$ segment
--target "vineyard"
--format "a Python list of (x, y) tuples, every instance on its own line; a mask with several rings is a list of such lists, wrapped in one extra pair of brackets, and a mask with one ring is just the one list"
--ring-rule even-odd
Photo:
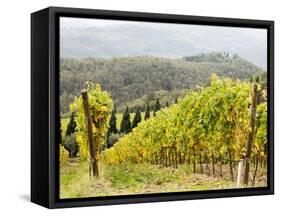
[[(142, 123), (131, 133), (123, 138), (113, 147), (102, 153), (102, 158), (109, 164), (114, 164), (129, 161), (136, 163), (148, 162), (154, 164), (158, 164), (166, 167), (170, 166), (177, 168), (179, 164), (183, 164), (187, 161), (194, 164), (194, 168), (199, 163), (202, 171), (202, 163), (206, 164), (207, 173), (210, 174), (210, 169), (209, 164), (212, 164), (213, 170), (216, 163), (224, 164), (228, 163), (231, 177), (233, 180), (233, 162), (245, 158), (250, 124), (251, 88), (250, 83), (235, 81), (228, 79), (221, 80), (217, 77), (213, 75), (210, 87), (203, 88), (189, 94), (178, 103), (169, 108), (163, 109), (158, 113), (156, 117)], [(266, 160), (266, 122), (267, 116), (266, 107), (266, 103), (262, 103), (257, 106), (257, 125), (255, 143), (252, 150), (251, 157), (260, 159), (264, 164)]]
[[(81, 180), (87, 189), (91, 188), (85, 179), (87, 172), (102, 189), (100, 193), (84, 194), (80, 196), (120, 194), (133, 193), (145, 193), (148, 185), (155, 181), (158, 189), (148, 189), (149, 192), (191, 190), (201, 190), (237, 187), (235, 182), (240, 174), (243, 178), (243, 183), (239, 183), (240, 187), (261, 186), (266, 186), (267, 146), (267, 107), (265, 91), (257, 80), (250, 82), (226, 78), (222, 79), (212, 74), (209, 84), (203, 87), (199, 87), (188, 93), (171, 106), (164, 107), (148, 119), (140, 121), (136, 127), (122, 137), (110, 148), (105, 144), (109, 126), (109, 118), (114, 109), (112, 100), (109, 93), (102, 90), (100, 86), (88, 83), (87, 89), (82, 91), (81, 96), (75, 98), (74, 102), (70, 106), (70, 110), (75, 113), (76, 128), (75, 130), (76, 140), (80, 147), (80, 157), (81, 169), (68, 165), (62, 165), (62, 179), (65, 179), (67, 174), (72, 173), (73, 182)], [(174, 181), (178, 183), (177, 188), (173, 183), (172, 189), (158, 187), (159, 183), (155, 179), (151, 179), (151, 175), (158, 175), (156, 179), (169, 175), (170, 177), (162, 182), (161, 185), (170, 185)], [(133, 181), (139, 184), (133, 183), (119, 187), (115, 180), (121, 178), (120, 174), (128, 177), (121, 182)], [(139, 173), (140, 169), (155, 170), (149, 173), (133, 175), (129, 173)], [(200, 186), (192, 187), (194, 178), (201, 182)], [(243, 172), (237, 173), (239, 161), (243, 166)], [(70, 186), (65, 180), (62, 189), (69, 190)], [(85, 159), (89, 160), (88, 170)], [(141, 179), (141, 186), (136, 179)], [(81, 176), (74, 175), (78, 172)], [(108, 187), (112, 189), (111, 193)], [(147, 179), (143, 179), (147, 175)]]

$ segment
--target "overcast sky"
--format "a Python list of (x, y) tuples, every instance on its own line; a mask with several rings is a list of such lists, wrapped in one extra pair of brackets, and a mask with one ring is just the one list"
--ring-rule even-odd
[(225, 31), (231, 31), (231, 32), (235, 31), (238, 33), (250, 35), (262, 41), (266, 41), (267, 33), (265, 29), (246, 28), (236, 27), (207, 26), (197, 25), (175, 24), (164, 23), (142, 22), (130, 21), (108, 20), (101, 19), (83, 18), (75, 18), (61, 17), (60, 22), (61, 28), (83, 28), (98, 27), (102, 28), (107, 27), (117, 27), (123, 25), (132, 25), (146, 27), (160, 28), (169, 29), (173, 31), (177, 30), (179, 31), (183, 30), (196, 29), (200, 28), (200, 29), (212, 31), (222, 30)]
[(244, 58), (266, 69), (267, 55), (267, 30), (263, 29), (234, 27), (226, 27), (199, 25), (177, 24), (148, 22), (126, 21), (110, 20), (86, 18), (70, 18), (60, 18), (60, 26), (62, 55), (69, 57), (112, 57), (149, 55), (162, 57), (175, 58), (209, 52), (230, 52), (230, 54), (238, 54)]

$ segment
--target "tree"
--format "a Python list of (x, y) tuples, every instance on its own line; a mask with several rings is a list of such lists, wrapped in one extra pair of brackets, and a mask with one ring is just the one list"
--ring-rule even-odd
[(138, 108), (135, 114), (135, 116), (132, 123), (132, 129), (136, 127), (137, 127), (138, 123), (141, 122), (141, 112), (139, 110)]
[[(248, 79), (251, 75), (256, 73), (260, 70), (255, 65), (241, 58), (235, 59), (229, 58), (219, 58), (220, 63), (216, 64), (210, 61), (216, 61), (210, 57), (215, 55), (210, 53), (209, 54), (193, 56), (194, 61), (187, 61), (184, 57), (180, 60), (176, 59), (161, 59), (161, 67), (156, 67), (153, 65), (159, 65), (159, 59), (155, 57), (139, 57), (104, 59), (103, 60), (94, 58), (88, 59), (79, 59), (63, 58), (61, 61), (61, 71), (60, 75), (61, 79), (60, 88), (60, 107), (61, 113), (66, 114), (69, 110), (69, 105), (80, 92), (80, 88), (86, 80), (94, 80), (106, 89), (110, 90), (114, 98), (118, 108), (127, 103), (142, 97), (143, 95), (145, 101), (155, 101), (157, 97), (161, 100), (161, 104), (165, 105), (160, 96), (157, 96), (157, 91), (165, 89), (170, 92), (170, 96), (176, 96), (173, 92), (179, 90), (190, 89), (196, 86), (200, 86), (204, 85), (210, 71), (220, 71), (220, 75), (224, 77), (229, 77), (238, 78), (242, 80)], [(168, 101), (174, 103), (175, 97)], [(181, 75), (175, 77), (175, 73)], [(127, 86), (124, 85), (124, 79), (126, 82)], [(130, 102), (130, 108), (133, 108)], [(232, 64), (229, 63), (232, 59)], [(141, 86), (139, 83), (143, 83)]]
[(150, 118), (150, 110), (149, 103), (147, 103), (145, 114), (144, 119), (147, 120)]
[(108, 134), (107, 141), (107, 146), (105, 147), (109, 148), (113, 147), (116, 142), (118, 142), (118, 141), (120, 137), (120, 135), (118, 134)]
[(177, 104), (178, 103), (177, 96), (175, 99), (175, 104)]
[(76, 124), (74, 114), (74, 112), (72, 112), (69, 123), (68, 122), (67, 128), (65, 134), (65, 136), (68, 136), (74, 133), (75, 133), (76, 128)]
[(59, 122), (60, 133), (59, 134), (59, 141), (60, 145), (63, 145), (62, 140), (62, 134), (61, 123), (61, 119)]
[(127, 134), (128, 133), (131, 131), (131, 128), (130, 115), (128, 106), (127, 105), (125, 112), (123, 114), (121, 124), (120, 132), (123, 133)]
[(249, 82), (252, 83), (253, 81), (253, 77), (251, 75)]
[(116, 125), (116, 113), (115, 109), (116, 111), (115, 105), (114, 108), (111, 114), (110, 120), (109, 123), (109, 128), (108, 133), (117, 133), (118, 131)]
[(255, 82), (258, 83), (260, 83), (261, 77), (260, 79), (260, 75), (257, 75), (255, 78)]
[(77, 137), (73, 136), (75, 132), (76, 128), (76, 124), (74, 112), (72, 112), (69, 123), (68, 123), (64, 138), (63, 143), (64, 148), (68, 151), (69, 155), (69, 158), (76, 157), (79, 151), (79, 146), (77, 142), (76, 144), (76, 138)]
[(166, 107), (169, 107), (169, 102), (167, 100), (166, 105)]
[(76, 141), (76, 137), (74, 133), (71, 134), (66, 136), (64, 140), (64, 146), (63, 144), (64, 148), (68, 151), (69, 157), (70, 158), (77, 157), (77, 155), (79, 151), (79, 146), (77, 142)]
[(73, 111), (75, 110), (77, 115), (76, 122), (77, 124), (76, 139), (80, 147), (80, 157), (88, 158), (89, 162), (89, 176), (99, 176), (98, 165), (99, 156), (101, 148), (105, 143), (109, 125), (108, 125), (111, 112), (112, 112), (112, 100), (109, 93), (102, 90), (99, 84), (94, 84), (88, 81), (86, 89), (81, 89), (81, 95), (75, 98), (74, 102), (70, 106), (70, 110)]
[(161, 109), (161, 106), (158, 98), (157, 97), (154, 109), (154, 114), (153, 112), (154, 116), (155, 116), (157, 112)]
[(115, 113), (116, 114), (117, 113), (116, 104), (114, 104), (113, 109), (113, 110)]

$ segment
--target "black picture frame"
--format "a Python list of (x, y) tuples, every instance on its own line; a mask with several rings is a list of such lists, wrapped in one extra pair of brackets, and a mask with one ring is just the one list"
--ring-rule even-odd
[[(31, 18), (31, 201), (48, 208), (56, 208), (86, 206), (152, 202), (182, 200), (245, 196), (274, 194), (274, 21), (240, 19), (194, 16), (148, 13), (86, 9), (54, 7), (50, 7), (45, 9), (32, 13)], [(59, 138), (59, 56), (59, 17), (97, 18), (119, 20), (142, 21), (169, 23), (196, 24), (203, 25), (237, 27), (260, 28), (267, 29), (267, 43), (268, 113), (268, 172), (267, 187), (261, 188), (252, 188), (219, 190), (188, 192), (179, 192), (155, 194), (129, 195), (106, 197), (59, 199), (59, 147), (56, 143)]]

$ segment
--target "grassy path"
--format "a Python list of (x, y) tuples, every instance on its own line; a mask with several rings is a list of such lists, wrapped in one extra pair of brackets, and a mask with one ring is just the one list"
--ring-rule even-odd
[(202, 174), (193, 174), (186, 166), (182, 166), (177, 169), (169, 168), (160, 168), (154, 165), (146, 164), (133, 164), (129, 163), (112, 166), (107, 166), (100, 164), (100, 178), (90, 180), (88, 174), (88, 162), (83, 162), (79, 163), (75, 162), (73, 163), (68, 163), (61, 166), (60, 185), (61, 186), (60, 191), (61, 198), (86, 197), (117, 195), (137, 194), (182, 191), (193, 191), (219, 189), (235, 188), (235, 183), (218, 177), (216, 178)]

